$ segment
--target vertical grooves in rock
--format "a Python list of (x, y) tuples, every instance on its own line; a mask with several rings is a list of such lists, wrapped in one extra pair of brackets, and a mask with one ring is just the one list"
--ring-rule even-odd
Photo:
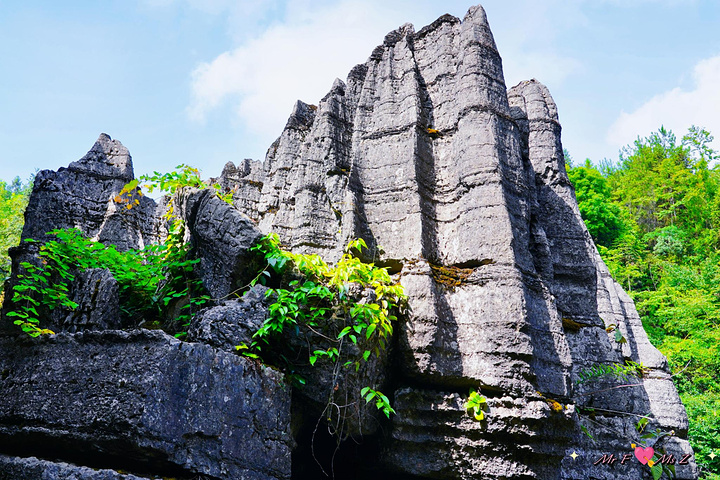
[[(407, 292), (412, 310), (399, 327), (396, 409), (383, 459), (390, 471), (432, 478), (528, 478), (557, 479), (586, 478), (589, 473), (566, 460), (567, 447), (579, 448), (589, 457), (600, 451), (580, 433), (581, 418), (571, 410), (553, 411), (549, 398), (565, 403), (609, 405), (611, 398), (591, 394), (577, 385), (578, 373), (592, 364), (639, 360), (652, 367), (657, 379), (645, 380), (646, 388), (619, 394), (618, 406), (636, 414), (642, 409), (657, 412), (658, 420), (682, 432), (688, 422), (667, 376), (665, 360), (648, 342), (631, 301), (610, 277), (582, 223), (572, 189), (564, 169), (557, 109), (547, 89), (534, 80), (506, 90), (501, 61), (483, 7), (475, 6), (460, 20), (447, 14), (416, 33), (410, 24), (389, 33), (364, 64), (352, 69), (345, 84), (336, 82), (302, 135), (290, 123), (267, 156), (259, 212), (248, 211), (264, 231), (277, 231), (288, 244), (338, 258), (346, 239), (363, 237), (371, 247), (373, 260), (393, 266)], [(462, 408), (464, 391), (476, 386), (493, 398), (487, 430), (467, 418)], [(629, 344), (618, 347), (603, 329), (612, 322), (619, 325)], [(627, 464), (621, 474), (633, 479), (641, 474), (638, 466)], [(319, 192), (312, 202), (299, 194), (310, 185)], [(621, 448), (619, 439), (598, 433), (610, 445)], [(629, 421), (612, 418), (618, 428), (630, 429)], [(275, 212), (262, 214), (263, 205), (274, 205)], [(687, 441), (678, 440), (678, 448), (688, 450)], [(313, 170), (318, 162), (324, 165), (322, 173)], [(659, 413), (665, 406), (672, 414)]]

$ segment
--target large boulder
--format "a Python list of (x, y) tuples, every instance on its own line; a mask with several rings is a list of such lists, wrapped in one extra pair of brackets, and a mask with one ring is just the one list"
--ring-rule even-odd
[(250, 249), (263, 235), (250, 218), (222, 200), (211, 188), (203, 190), (190, 188), (186, 188), (179, 191), (176, 200), (179, 216), (184, 222), (194, 256), (200, 259), (198, 273), (213, 299), (221, 301), (231, 298), (249, 286), (250, 281), (258, 274), (260, 262)]
[[(290, 478), (290, 454), (293, 442), (290, 432), (290, 391), (280, 373), (249, 360), (202, 344), (181, 342), (160, 331), (112, 331), (65, 334), (23, 341), (7, 338), (0, 339), (0, 388), (3, 400), (0, 404), (0, 450), (18, 455), (57, 459), (86, 466), (117, 468), (138, 473), (187, 478), (202, 475), (218, 479), (238, 479), (278, 480)], [(59, 474), (46, 478), (59, 480), (66, 478)]]

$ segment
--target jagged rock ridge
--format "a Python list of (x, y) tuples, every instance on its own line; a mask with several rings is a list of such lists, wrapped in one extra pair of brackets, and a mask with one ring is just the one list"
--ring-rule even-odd
[[(274, 231), (293, 249), (337, 258), (349, 239), (363, 237), (371, 248), (369, 258), (394, 271), (408, 292), (411, 313), (400, 322), (392, 361), (384, 373), (397, 414), (364, 440), (377, 446), (355, 458), (341, 445), (341, 456), (351, 464), (343, 473), (357, 478), (510, 479), (650, 478), (648, 468), (635, 461), (611, 467), (591, 464), (604, 453), (630, 453), (637, 415), (653, 414), (655, 426), (677, 432), (665, 445), (675, 455), (688, 452), (686, 416), (670, 378), (665, 359), (649, 343), (631, 300), (610, 276), (582, 222), (564, 166), (557, 109), (546, 87), (533, 79), (506, 90), (500, 57), (483, 9), (477, 5), (462, 20), (446, 15), (416, 33), (409, 23), (388, 34), (365, 63), (354, 67), (345, 82), (337, 80), (317, 107), (298, 101), (281, 136), (272, 144), (263, 163), (249, 161), (225, 167), (219, 181), (235, 192), (235, 206), (265, 232)], [(185, 345), (161, 333), (83, 332), (122, 325), (115, 307), (107, 308), (97, 298), (95, 308), (103, 320), (52, 318), (59, 337), (18, 344), (5, 330), (0, 388), (7, 404), (0, 414), (0, 453), (18, 455), (9, 445), (39, 439), (55, 445), (59, 454), (47, 460), (78, 461), (66, 455), (76, 438), (88, 453), (99, 457), (107, 446), (94, 444), (94, 435), (112, 441), (119, 423), (130, 427), (113, 459), (130, 450), (141, 467), (129, 470), (139, 475), (177, 468), (178, 476), (200, 474), (215, 478), (303, 478), (312, 471), (302, 423), (309, 420), (294, 410), (297, 447), (290, 439), (290, 392), (268, 386), (279, 381), (275, 372), (255, 371), (247, 360), (228, 356), (235, 336), (246, 337), (265, 310), (259, 295), (239, 301), (225, 301), (198, 316)], [(112, 209), (112, 198), (133, 174), (128, 150), (103, 134), (88, 155), (61, 172), (40, 172), (31, 201), (24, 238), (41, 237), (52, 228), (75, 226), (99, 240), (131, 247), (158, 239), (163, 231), (154, 202), (148, 200), (131, 223)], [(188, 191), (178, 202), (206, 284), (217, 299), (241, 285), (252, 270), (247, 250), (260, 234), (250, 221), (206, 192)], [(69, 389), (111, 392), (129, 370), (137, 370), (141, 379), (128, 384), (139, 395), (118, 396), (138, 411), (152, 412), (166, 404), (175, 413), (177, 385), (185, 372), (197, 372), (176, 426), (162, 415), (107, 419), (107, 404), (59, 419), (43, 407), (42, 396), (28, 397), (23, 384), (33, 377), (59, 409), (64, 403), (49, 392)], [(651, 368), (639, 387), (608, 390), (613, 380), (579, 385), (579, 372), (599, 363), (623, 362), (626, 358)], [(106, 348), (121, 351), (124, 345), (139, 358), (122, 361), (100, 388), (89, 383), (76, 359), (96, 358)], [(222, 427), (201, 421), (203, 402), (193, 388), (208, 389), (210, 402), (223, 403), (228, 389), (241, 393), (232, 399), (260, 413), (249, 429), (245, 409), (212, 410)], [(22, 471), (30, 478), (70, 471), (66, 464), (0, 457), (0, 473)], [(478, 388), (488, 399), (487, 421), (475, 422), (462, 408), (470, 388)], [(64, 372), (60, 379), (27, 371), (43, 357)], [(75, 294), (81, 299), (95, 276), (112, 298), (112, 279), (91, 271)], [(312, 409), (313, 392), (294, 391), (293, 402)], [(694, 463), (677, 467), (678, 478), (698, 478)], [(20, 259), (33, 259), (31, 246), (13, 251), (15, 273)], [(231, 370), (253, 371), (234, 387), (224, 366)], [(629, 342), (619, 345), (605, 329), (615, 323)], [(148, 396), (143, 378), (154, 376), (162, 386)], [(248, 443), (247, 454), (235, 454), (233, 437)], [(77, 478), (117, 478), (84, 473)], [(289, 452), (293, 447), (296, 453), (290, 473)], [(592, 420), (580, 412), (595, 408)], [(581, 425), (592, 433), (594, 441), (582, 433)]]

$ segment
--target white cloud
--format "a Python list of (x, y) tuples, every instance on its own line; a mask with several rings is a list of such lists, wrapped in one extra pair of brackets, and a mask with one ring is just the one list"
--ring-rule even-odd
[(245, 129), (255, 134), (272, 139), (280, 133), (295, 101), (300, 99), (309, 103), (316, 103), (328, 92), (335, 77), (344, 78), (355, 64), (364, 62), (375, 46), (381, 42), (387, 32), (400, 25), (403, 15), (378, 6), (377, 2), (360, 2), (345, 1), (329, 7), (312, 8), (309, 3), (298, 1), (287, 5), (287, 22), (273, 25), (257, 37), (228, 52), (223, 53), (210, 62), (199, 65), (192, 74), (192, 102), (188, 109), (189, 117), (200, 122), (215, 108), (229, 104), (233, 105)]
[[(304, 0), (291, 0), (285, 6), (285, 22), (275, 24), (256, 37), (196, 68), (192, 75), (192, 101), (187, 110), (190, 118), (201, 122), (217, 108), (232, 104), (245, 130), (267, 138), (269, 143), (281, 130), (296, 99), (315, 104), (328, 91), (335, 77), (343, 78), (355, 64), (363, 62), (389, 31), (408, 21), (415, 21), (417, 29), (434, 20), (447, 8), (461, 9), (452, 13), (462, 18), (467, 7), (455, 2), (444, 7), (428, 1), (400, 1), (396, 2), (343, 0), (337, 3), (320, 5)], [(556, 53), (551, 25), (558, 24), (557, 8), (534, 8), (535, 2), (527, 1), (520, 17), (507, 15), (508, 5), (496, 1), (492, 9), (491, 25), (513, 26), (501, 48), (509, 87), (521, 80), (535, 77), (547, 84), (560, 83), (579, 68), (580, 62)], [(565, 8), (564, 16), (578, 21), (578, 10)], [(541, 28), (528, 29), (539, 17), (546, 19)]]
[[(363, 62), (389, 31), (407, 22), (413, 22), (418, 30), (447, 11), (462, 18), (469, 7), (465, 1), (455, 0), (441, 4), (427, 0), (399, 0), (392, 2), (381, 0), (325, 0), (289, 0), (282, 3), (282, 18), (275, 17), (270, 26), (251, 38), (237, 38), (239, 46), (197, 66), (191, 76), (192, 99), (186, 113), (193, 121), (203, 122), (212, 115), (225, 115), (230, 107), (240, 122), (243, 137), (250, 135), (261, 144), (268, 144), (281, 132), (295, 101), (299, 99), (309, 103), (316, 103), (327, 93), (336, 77), (343, 79), (355, 64)], [(584, 24), (587, 20), (579, 7), (573, 7), (561, 0), (540, 4), (533, 0), (523, 0), (521, 9), (517, 4), (509, 5), (503, 0), (486, 0), (485, 6), (504, 61), (505, 74), (508, 86), (529, 78), (536, 78), (551, 87), (559, 85), (582, 68), (581, 62), (558, 52), (556, 32), (570, 25)], [(267, 5), (279, 5), (278, 1), (264, 0)], [(231, 18), (227, 18), (230, 24), (238, 24)], [(195, 0), (174, 0), (191, 3)]]
[(535, 78), (545, 84), (553, 90), (582, 69), (582, 62), (564, 54), (559, 46), (558, 36), (567, 29), (578, 28), (587, 24), (588, 20), (579, 3), (560, 0), (546, 0), (542, 2), (535, 0), (525, 0), (513, 2), (485, 0), (491, 27), (503, 61), (506, 83), (510, 87), (523, 80)]
[[(607, 142), (619, 147), (632, 143), (639, 136), (644, 137), (657, 130), (661, 125), (671, 130), (679, 137), (685, 134), (691, 125), (703, 126), (716, 136), (720, 137), (720, 78), (720, 55), (699, 61), (695, 66), (693, 72), (694, 89), (685, 91), (678, 87), (655, 96), (633, 112), (627, 113), (623, 111), (610, 128), (607, 134)], [(720, 149), (717, 140), (712, 148)]]

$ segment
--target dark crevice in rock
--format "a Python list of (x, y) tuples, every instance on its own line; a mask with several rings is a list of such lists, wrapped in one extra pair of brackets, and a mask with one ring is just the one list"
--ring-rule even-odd
[(20, 435), (0, 435), (0, 454), (27, 458), (32, 457), (53, 462), (63, 462), (95, 469), (106, 469), (125, 472), (143, 477), (173, 477), (179, 480), (219, 480), (218, 478), (187, 470), (169, 460), (163, 452), (150, 449), (141, 449), (131, 442), (120, 442), (115, 439), (107, 441), (96, 439), (92, 443), (76, 439), (68, 443), (63, 442), (50, 432), (43, 431), (31, 432), (27, 425), (23, 425), (27, 433)]

